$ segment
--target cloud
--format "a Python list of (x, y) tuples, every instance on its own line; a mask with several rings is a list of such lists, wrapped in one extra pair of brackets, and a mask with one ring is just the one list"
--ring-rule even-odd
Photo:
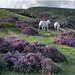
[(0, 7), (3, 8), (14, 8), (18, 9), (16, 8), (22, 9), (26, 9), (31, 7), (40, 6), (54, 7), (58, 7), (69, 8), (75, 8), (75, 1), (73, 0), (65, 0), (67, 1), (63, 0), (0, 0)]

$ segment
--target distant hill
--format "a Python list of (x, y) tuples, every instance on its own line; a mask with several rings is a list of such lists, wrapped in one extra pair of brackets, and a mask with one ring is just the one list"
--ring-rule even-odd
[(31, 16), (35, 16), (35, 18), (40, 19), (44, 18), (49, 19), (53, 19), (55, 21), (62, 22), (66, 21), (64, 22), (68, 21), (75, 25), (75, 9), (72, 9), (60, 8), (46, 7), (31, 7), (33, 8), (23, 9), (5, 9), (11, 12), (18, 13), (19, 14), (23, 12), (30, 14)]

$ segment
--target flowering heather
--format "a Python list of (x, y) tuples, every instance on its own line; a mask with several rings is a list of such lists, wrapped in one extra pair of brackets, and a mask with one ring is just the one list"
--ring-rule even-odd
[(5, 61), (4, 61), (2, 57), (0, 57), (0, 75), (4, 69), (5, 71), (6, 69), (6, 65), (7, 65)]
[[(8, 41), (3, 41), (4, 39), (2, 40), (2, 42), (0, 42), (0, 51), (1, 53), (5, 53), (7, 52), (14, 49), (12, 48), (11, 44)], [(0, 40), (1, 41), (1, 40)]]
[(58, 62), (67, 61), (67, 60), (66, 56), (59, 51), (58, 52), (57, 48), (51, 45), (47, 45), (42, 47), (41, 48), (40, 52), (46, 57), (49, 57), (50, 58), (54, 61)]
[(57, 72), (61, 70), (61, 67), (56, 64), (50, 59), (46, 58), (43, 56), (42, 55), (42, 54), (38, 52), (39, 53), (29, 53), (24, 55), (20, 54), (18, 56), (18, 61), (16, 61), (16, 63), (14, 65), (14, 70), (20, 72), (29, 73), (31, 71), (36, 72), (34, 71), (39, 72), (39, 69), (44, 75), (44, 73), (47, 74), (46, 70), (47, 72), (47, 69), (49, 73), (53, 73)]
[[(21, 72), (28, 73), (32, 72), (30, 71), (36, 72), (34, 71), (39, 72), (39, 70), (44, 74), (49, 73), (49, 74), (57, 72), (61, 70), (61, 67), (59, 66), (55, 63), (52, 61), (58, 62), (67, 61), (67, 60), (66, 56), (61, 53), (61, 52), (57, 50), (57, 48), (51, 45), (47, 45), (43, 43), (36, 41), (32, 42), (34, 43), (29, 43), (29, 42), (21, 38), (16, 35), (11, 35), (13, 36), (9, 36), (4, 38), (0, 37), (2, 39), (1, 42), (7, 41), (10, 42), (13, 47), (16, 46), (16, 50), (18, 50), (13, 54), (9, 52), (5, 55), (4, 54), (3, 58), (7, 64), (8, 69), (9, 68), (12, 68), (16, 71)], [(18, 44), (16, 45), (13, 44), (15, 43), (18, 42)], [(22, 51), (19, 51), (20, 50)]]
[(30, 43), (26, 40), (21, 38), (16, 35), (10, 35), (12, 36), (5, 37), (5, 41), (7, 41), (11, 43), (11, 44), (16, 50), (23, 51), (24, 47), (25, 46), (29, 44)]
[(46, 44), (36, 41), (35, 41), (31, 44), (34, 45), (39, 46), (39, 47), (43, 46), (47, 45)]
[(0, 45), (3, 41), (4, 43), (4, 38), (2, 37), (0, 37)]
[(7, 64), (7, 67), (10, 68), (14, 66), (14, 64), (17, 60), (17, 58), (13, 56), (9, 51), (3, 58)]
[(39, 49), (36, 45), (30, 44), (24, 47), (24, 51), (22, 52), (26, 53), (33, 52), (34, 53), (38, 52), (40, 48)]
[(61, 71), (62, 67), (52, 61), (51, 59), (46, 58), (42, 60), (41, 60), (42, 72), (42, 74), (46, 74), (51, 75), (49, 74), (55, 73)]
[(74, 44), (74, 42), (68, 38), (64, 36), (59, 36), (55, 38), (53, 38), (55, 39), (51, 41), (52, 43), (61, 44), (65, 44), (71, 46), (75, 45)]
[(24, 50), (25, 53), (30, 52), (35, 52), (33, 53), (40, 52), (46, 57), (48, 57), (57, 62), (67, 61), (67, 60), (66, 56), (59, 51), (58, 52), (57, 48), (51, 45), (47, 45), (43, 43), (36, 41), (34, 41), (34, 42), (25, 47)]
[(11, 50), (12, 49), (13, 49), (10, 43), (6, 41), (5, 40), (3, 37), (0, 37), (0, 51), (1, 53), (5, 53)]
[(29, 18), (34, 18), (34, 16), (31, 16), (31, 15), (27, 13), (21, 12), (20, 14), (24, 16), (31, 17)]
[(21, 33), (31, 35), (38, 34), (39, 33), (35, 28), (31, 27), (27, 27), (21, 31), (23, 32)]
[(35, 53), (40, 52), (46, 57), (48, 57), (57, 62), (67, 61), (67, 60), (66, 56), (62, 54), (62, 53), (57, 50), (57, 48), (51, 45), (47, 45), (43, 43), (36, 41), (35, 41), (32, 43), (30, 43), (26, 40), (21, 38), (16, 35), (12, 35), (4, 38), (5, 40), (4, 41), (0, 46), (0, 51), (2, 52), (6, 52), (11, 51), (12, 52), (18, 50), (16, 51), (27, 53), (32, 53), (30, 52)]
[[(40, 62), (36, 60), (36, 54), (32, 53), (28, 53), (28, 54), (20, 56), (18, 59), (19, 60), (15, 63), (14, 68), (15, 71), (27, 73), (31, 71), (32, 70), (33, 71), (37, 70), (35, 71), (39, 71), (40, 66)], [(39, 57), (39, 59), (40, 59), (40, 58)]]
[(63, 32), (62, 35), (63, 36), (65, 36), (69, 38), (75, 38), (75, 32), (70, 30), (67, 30)]
[(38, 28), (40, 20), (41, 19), (32, 19), (30, 22), (32, 23), (33, 27)]
[(26, 20), (20, 20), (16, 22), (16, 26), (24, 29), (25, 27), (32, 26), (31, 22)]
[(75, 29), (75, 26), (73, 25), (69, 22), (62, 22), (61, 25), (63, 27), (67, 27), (73, 29)]
[(14, 24), (17, 20), (18, 22), (18, 17), (14, 16), (13, 16), (6, 14), (5, 16), (0, 18), (1, 22), (14, 22)]

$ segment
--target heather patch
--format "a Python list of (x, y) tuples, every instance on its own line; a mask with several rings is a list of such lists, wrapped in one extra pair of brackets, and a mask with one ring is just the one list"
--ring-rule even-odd
[(27, 53), (27, 54), (16, 52), (14, 55), (9, 52), (3, 57), (3, 58), (7, 64), (6, 64), (8, 68), (13, 68), (13, 70), (21, 73), (31, 73), (31, 72), (35, 73), (36, 71), (36, 73), (49, 74), (58, 72), (62, 69), (61, 66), (60, 66), (52, 61), (50, 58), (45, 58), (42, 54), (38, 52), (39, 53)]
[(0, 21), (3, 22), (14, 22), (14, 24), (17, 20), (18, 22), (18, 17), (14, 16), (13, 16), (6, 14), (5, 16), (0, 18)]
[(33, 26), (30, 21), (24, 20), (20, 20), (16, 22), (16, 26), (23, 29), (30, 26), (33, 27)]
[[(25, 55), (20, 54), (18, 57), (19, 57), (17, 62), (16, 62), (14, 66), (14, 70), (19, 72), (30, 73), (31, 71), (36, 72), (34, 71), (38, 72), (40, 67), (40, 62), (36, 60), (36, 54), (32, 53), (29, 53)], [(39, 59), (40, 59), (40, 58), (39, 57)]]
[(25, 46), (29, 44), (30, 43), (26, 40), (21, 38), (16, 35), (10, 35), (12, 36), (5, 37), (5, 41), (8, 41), (10, 44), (11, 42), (11, 44), (15, 51), (16, 50), (20, 50), (18, 51), (22, 52)]
[(46, 57), (48, 57), (52, 59), (53, 61), (58, 62), (62, 62), (67, 61), (67, 60), (66, 56), (59, 51), (58, 52), (57, 48), (51, 45), (45, 45), (47, 46), (42, 46), (40, 52)]
[(4, 61), (2, 57), (0, 57), (0, 74), (4, 73), (2, 72), (7, 69), (6, 65), (7, 65), (5, 61), (5, 59)]
[(67, 37), (63, 36), (59, 36), (55, 38), (53, 38), (55, 39), (51, 41), (52, 43), (61, 44), (65, 44), (71, 46), (75, 45), (74, 44), (74, 41), (71, 40)]
[(62, 22), (61, 25), (63, 27), (67, 27), (73, 29), (75, 29), (75, 26), (73, 25), (69, 22)]
[(13, 68), (15, 63), (16, 63), (17, 59), (17, 57), (13, 56), (9, 51), (3, 58), (6, 63), (7, 63), (7, 67), (9, 68)]
[(73, 38), (75, 38), (75, 32), (70, 30), (67, 30), (63, 32), (62, 35), (63, 36), (65, 36), (72, 39)]
[(35, 18), (36, 17), (32, 16), (29, 14), (25, 12), (21, 12), (20, 15), (26, 16), (31, 18)]
[(31, 35), (38, 34), (39, 33), (35, 28), (29, 27), (27, 27), (21, 31), (23, 32), (21, 33)]
[(38, 19), (33, 19), (29, 22), (31, 22), (34, 28), (38, 28), (40, 20)]
[(49, 74), (47, 75), (54, 73), (56, 73), (62, 70), (62, 67), (52, 61), (51, 59), (46, 58), (42, 60), (41, 60), (42, 72), (42, 74)]
[(8, 41), (4, 41), (6, 40), (2, 37), (0, 37), (0, 51), (1, 53), (5, 53), (11, 50), (12, 49), (13, 49), (11, 45)]
[[(1, 45), (1, 53), (2, 51), (6, 52), (11, 51), (11, 52), (16, 51), (16, 50), (20, 52), (29, 53), (29, 52), (32, 53), (30, 52), (35, 53), (40, 52), (46, 57), (50, 58), (55, 61), (58, 62), (60, 62), (67, 61), (67, 60), (66, 56), (59, 51), (58, 52), (57, 48), (51, 45), (47, 45), (43, 43), (36, 41), (32, 42), (34, 43), (30, 43), (26, 40), (21, 38), (16, 35), (11, 35), (13, 36), (9, 36), (4, 38), (5, 40), (4, 39), (4, 43), (5, 44)], [(2, 39), (2, 38), (1, 37), (1, 39)], [(7, 42), (6, 43), (6, 41), (7, 41)]]

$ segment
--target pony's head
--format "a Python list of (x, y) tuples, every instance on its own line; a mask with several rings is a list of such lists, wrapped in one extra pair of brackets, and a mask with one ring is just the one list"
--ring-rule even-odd
[(46, 21), (50, 24), (52, 22), (49, 20)]

